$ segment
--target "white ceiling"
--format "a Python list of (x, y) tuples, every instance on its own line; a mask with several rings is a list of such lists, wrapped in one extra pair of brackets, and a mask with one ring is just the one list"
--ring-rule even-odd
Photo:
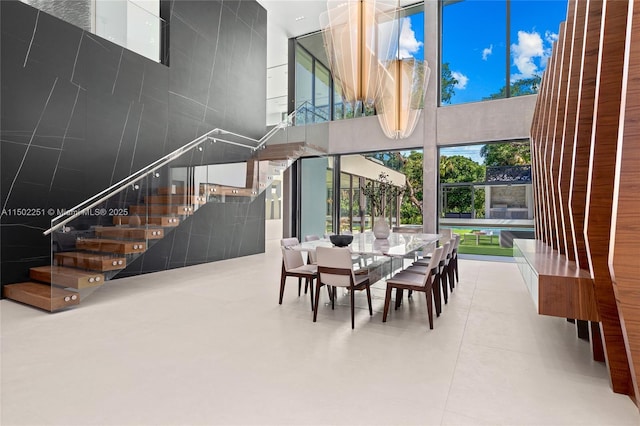
[[(269, 20), (277, 24), (285, 33), (289, 37), (295, 37), (320, 30), (319, 18), (322, 13), (327, 10), (327, 0), (256, 0), (268, 11)], [(414, 4), (419, 3), (420, 0), (396, 0), (399, 7), (403, 7)]]
[(320, 14), (326, 11), (327, 3), (325, 0), (257, 0), (267, 11), (270, 25), (272, 22), (279, 26), (284, 32), (288, 38), (303, 35), (320, 29), (319, 18)]

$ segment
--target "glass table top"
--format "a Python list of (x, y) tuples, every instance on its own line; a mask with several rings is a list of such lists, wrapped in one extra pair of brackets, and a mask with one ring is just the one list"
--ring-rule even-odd
[[(381, 256), (405, 256), (436, 242), (443, 236), (439, 234), (410, 233), (392, 232), (387, 239), (376, 239), (371, 231), (366, 231), (363, 233), (354, 234), (352, 243), (348, 246), (354, 254), (371, 254)], [(305, 251), (314, 251), (318, 246), (327, 247), (331, 247), (334, 245), (327, 239), (305, 242), (294, 248)]]

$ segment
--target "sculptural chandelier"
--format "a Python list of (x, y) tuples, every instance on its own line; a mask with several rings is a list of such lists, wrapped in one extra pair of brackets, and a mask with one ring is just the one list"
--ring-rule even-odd
[(400, 46), (401, 22), (397, 0), (328, 0), (327, 11), (321, 16), (320, 21), (323, 31), (324, 44), (333, 78), (341, 87), (343, 100), (352, 104), (354, 111), (375, 107), (382, 130), (387, 137), (394, 139), (406, 138), (411, 135), (417, 124), (423, 105), (424, 95), (430, 71), (426, 62), (410, 57), (400, 57)]

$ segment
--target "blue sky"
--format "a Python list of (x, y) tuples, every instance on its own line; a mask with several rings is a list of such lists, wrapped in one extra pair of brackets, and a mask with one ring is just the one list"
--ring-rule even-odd
[(460, 82), (455, 89), (454, 103), (477, 101), (499, 91), (506, 83), (506, 53), (509, 48), (511, 57), (509, 73), (512, 80), (529, 77), (544, 71), (553, 42), (557, 37), (560, 22), (566, 18), (566, 0), (511, 0), (511, 13), (510, 46), (506, 41), (506, 10), (504, 1), (480, 0), (465, 0), (445, 7), (443, 13), (443, 62), (448, 62), (453, 75)]
[(484, 159), (480, 155), (480, 150), (484, 145), (483, 143), (478, 145), (469, 145), (448, 147), (444, 147), (440, 149), (440, 155), (449, 157), (452, 156), (459, 155), (467, 157), (480, 164), (484, 164)]

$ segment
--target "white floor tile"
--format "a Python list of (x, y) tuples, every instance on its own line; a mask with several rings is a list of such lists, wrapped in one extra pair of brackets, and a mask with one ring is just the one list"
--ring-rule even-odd
[(591, 360), (588, 343), (575, 338), (573, 326), (561, 319), (537, 316), (514, 264), (460, 260), (460, 280), (432, 331), (428, 327), (424, 295), (406, 296), (399, 310), (391, 310), (387, 323), (382, 323), (385, 283), (376, 284), (372, 292), (374, 316), (369, 316), (364, 292), (356, 295), (356, 327), (351, 330), (349, 298), (342, 293), (333, 311), (323, 288), (317, 323), (313, 323), (308, 294), (298, 297), (296, 279), (288, 280), (283, 305), (277, 304), (281, 261), (278, 240), (267, 241), (267, 253), (170, 271), (111, 281), (73, 310), (50, 315), (3, 299), (0, 305), (2, 324), (2, 411), (0, 421), (3, 425), (159, 425), (224, 424), (307, 425), (604, 424), (639, 424), (640, 416), (629, 398), (611, 393), (605, 366)]

